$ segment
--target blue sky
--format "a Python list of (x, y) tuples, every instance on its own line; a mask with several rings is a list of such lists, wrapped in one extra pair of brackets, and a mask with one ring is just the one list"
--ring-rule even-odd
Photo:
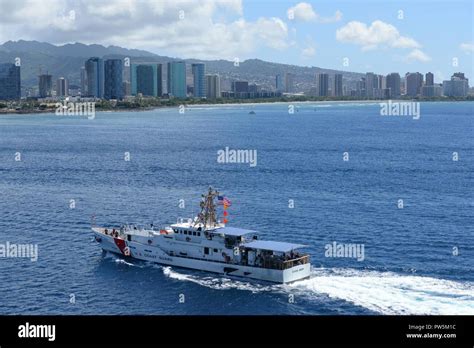
[[(306, 46), (308, 42), (312, 42), (315, 49), (314, 56), (304, 57), (300, 50), (295, 47), (282, 51), (259, 49), (256, 55), (262, 59), (294, 64), (324, 67), (362, 72), (373, 71), (377, 73), (386, 74), (394, 71), (404, 75), (407, 71), (435, 72), (435, 80), (447, 78), (455, 71), (463, 71), (473, 79), (474, 52), (469, 51), (469, 46), (464, 45), (462, 50), (460, 44), (473, 44), (473, 1), (389, 1), (306, 1), (321, 17), (332, 17), (336, 10), (342, 11), (342, 20), (324, 24), (311, 21), (287, 21), (290, 30), (295, 29), (297, 33), (292, 36), (295, 40), (298, 48)], [(369, 25), (376, 19), (395, 26), (401, 35), (412, 38), (420, 44), (422, 50), (430, 59), (426, 61), (408, 60), (404, 57), (410, 53), (410, 49), (385, 47), (385, 45), (366, 51), (360, 45), (337, 41), (335, 31), (351, 21), (358, 21)], [(246, 19), (254, 20), (260, 16), (275, 16), (285, 18), (288, 8), (300, 2), (259, 0), (257, 1), (244, 1), (244, 15)], [(343, 67), (343, 57), (349, 58), (349, 67)], [(453, 66), (453, 58), (457, 58), (458, 67)], [(403, 19), (398, 18), (400, 9), (403, 11)]]
[(162, 55), (182, 58), (242, 60), (256, 58), (276, 62), (360, 72), (372, 72), (383, 74), (398, 72), (403, 75), (407, 72), (434, 72), (436, 82), (448, 79), (453, 72), (461, 71), (474, 80), (473, 5), (472, 0), (459, 0), (427, 1), (423, 0), (399, 1), (382, 0), (340, 1), (226, 0), (0, 0), (0, 42), (11, 40), (34, 40), (59, 44), (79, 42), (90, 44), (117, 45), (122, 47), (143, 49)]

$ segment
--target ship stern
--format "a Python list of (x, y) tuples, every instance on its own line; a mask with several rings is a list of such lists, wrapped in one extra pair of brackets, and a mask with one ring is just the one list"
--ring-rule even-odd
[(293, 266), (282, 271), (282, 283), (290, 283), (301, 280), (310, 278), (311, 266), (310, 262), (302, 264)]

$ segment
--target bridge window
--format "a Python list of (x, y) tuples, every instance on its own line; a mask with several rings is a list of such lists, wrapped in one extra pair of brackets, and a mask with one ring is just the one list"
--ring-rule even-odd
[(207, 247), (204, 248), (204, 253), (205, 255), (209, 255), (209, 248)]

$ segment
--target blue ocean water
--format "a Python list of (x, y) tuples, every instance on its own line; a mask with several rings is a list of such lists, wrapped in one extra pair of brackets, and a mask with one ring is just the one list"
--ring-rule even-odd
[[(474, 314), (473, 121), (473, 103), (421, 103), (421, 118), (381, 116), (378, 103), (297, 103), (296, 113), (288, 114), (288, 104), (189, 107), (183, 115), (175, 108), (138, 112), (98, 113), (93, 121), (79, 116), (31, 115), (0, 116), (0, 243), (33, 243), (38, 245), (38, 261), (0, 257), (0, 314), (426, 314)], [(197, 212), (199, 200), (210, 184), (232, 199), (229, 225), (258, 230), (263, 238), (308, 244), (313, 266), (311, 279), (288, 285), (278, 285), (127, 260), (110, 254), (103, 255), (90, 233), (90, 218), (95, 215), (97, 224), (111, 225), (120, 223), (167, 224)], [(257, 166), (217, 163), (217, 151), (226, 148), (257, 150)], [(325, 246), (332, 242), (364, 244), (365, 260), (325, 257)], [(177, 206), (180, 199), (185, 199), (185, 209)], [(124, 161), (125, 152), (130, 152), (131, 161)], [(16, 152), (21, 152), (21, 161), (15, 161)], [(180, 294), (185, 294), (185, 303), (179, 303)], [(343, 161), (343, 153), (348, 152), (349, 160)], [(453, 162), (453, 152), (457, 152), (459, 159)], [(294, 208), (289, 208), (289, 200), (294, 200)], [(402, 198), (403, 210), (397, 206)]]

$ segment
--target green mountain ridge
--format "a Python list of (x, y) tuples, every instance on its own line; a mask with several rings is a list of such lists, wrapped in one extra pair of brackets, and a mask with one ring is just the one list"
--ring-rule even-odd
[[(20, 41), (8, 41), (0, 46), (0, 63), (15, 62), (16, 57), (21, 59), (21, 70), (22, 88), (30, 88), (38, 85), (38, 74), (47, 72), (53, 75), (53, 81), (62, 76), (69, 79), (70, 85), (80, 85), (80, 70), (84, 63), (89, 57), (114, 58), (122, 58), (129, 57), (132, 63), (148, 62), (165, 64), (170, 61), (181, 59), (158, 55), (144, 50), (131, 49), (115, 46), (104, 46), (96, 44), (87, 45), (82, 43), (77, 43), (61, 45), (55, 45), (45, 42), (18, 40)], [(251, 59), (241, 62), (238, 66), (234, 66), (234, 62), (225, 60), (212, 60), (184, 59), (188, 64), (188, 84), (192, 81), (190, 64), (203, 61), (206, 65), (206, 73), (218, 73), (221, 77), (223, 90), (230, 88), (230, 80), (246, 80), (260, 85), (264, 88), (271, 89), (275, 83), (275, 75), (280, 74), (291, 73), (295, 75), (295, 82), (298, 91), (307, 91), (315, 85), (316, 73), (342, 73), (346, 84), (353, 84), (363, 75), (358, 73), (313, 67), (307, 67), (269, 62), (258, 59)]]

